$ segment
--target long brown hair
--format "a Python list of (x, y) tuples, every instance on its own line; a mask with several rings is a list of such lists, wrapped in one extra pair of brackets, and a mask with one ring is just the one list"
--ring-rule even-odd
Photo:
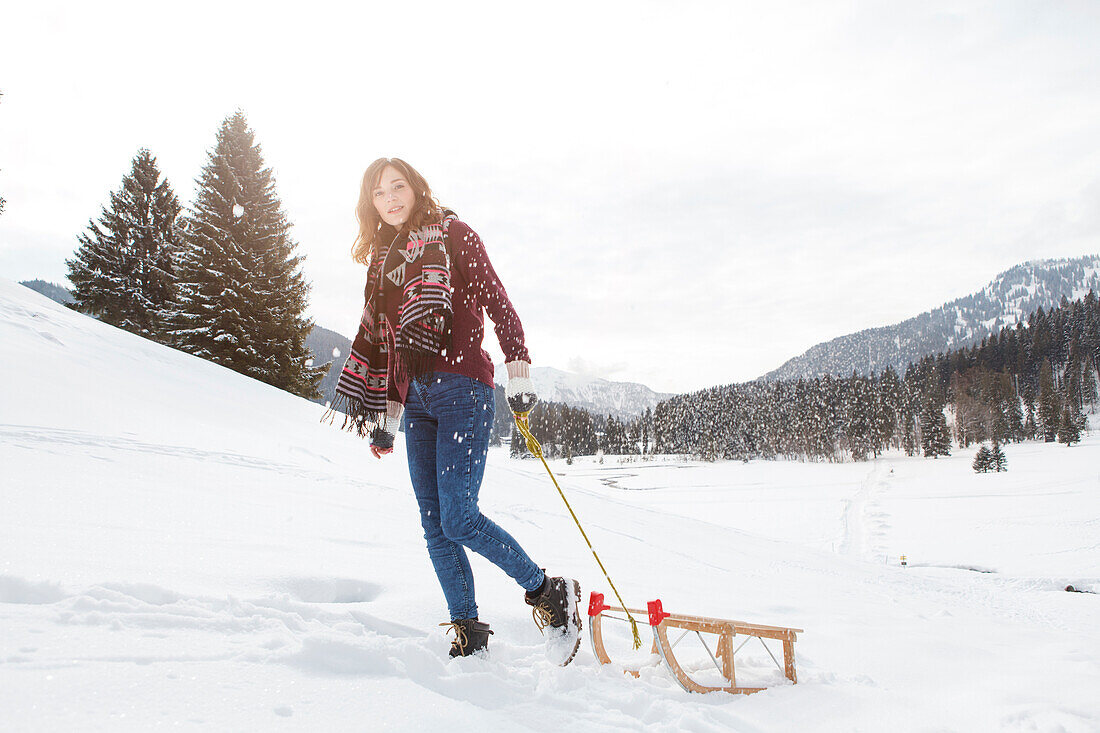
[(373, 190), (378, 186), (383, 170), (389, 165), (401, 172), (414, 191), (416, 199), (409, 217), (402, 227), (402, 231), (410, 231), (438, 221), (442, 218), (442, 209), (424, 178), (409, 164), (398, 158), (379, 158), (370, 164), (363, 175), (356, 213), (361, 228), (352, 248), (352, 258), (359, 263), (368, 264), (379, 243), (377, 239), (383, 223), (373, 203)]

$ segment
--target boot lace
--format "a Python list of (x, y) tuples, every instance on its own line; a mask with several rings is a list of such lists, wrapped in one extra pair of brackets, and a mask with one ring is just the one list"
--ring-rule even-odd
[(452, 642), (452, 647), (457, 649), (459, 653), (463, 653), (468, 643), (468, 638), (462, 624), (452, 622), (450, 623), (440, 623), (439, 626), (444, 627), (449, 627), (446, 633), (453, 631), (456, 637)]
[(544, 630), (546, 626), (551, 624), (554, 618), (554, 615), (549, 605), (546, 601), (541, 601), (532, 607), (532, 613), (533, 619), (540, 632)]

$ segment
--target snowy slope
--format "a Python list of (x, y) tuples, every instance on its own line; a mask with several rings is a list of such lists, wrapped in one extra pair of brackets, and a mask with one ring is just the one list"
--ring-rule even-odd
[[(589, 377), (549, 367), (533, 367), (532, 376), (543, 400), (563, 403), (576, 407), (582, 407), (597, 415), (611, 414), (620, 418), (632, 418), (643, 414), (647, 408), (653, 409), (658, 402), (674, 395), (667, 393), (657, 393), (644, 385)], [(352, 341), (340, 333), (315, 325), (306, 339), (306, 346), (313, 355), (316, 364), (332, 364), (320, 385), (322, 396), (315, 401), (326, 405), (333, 400), (342, 365), (350, 349)], [(70, 303), (74, 300), (66, 288), (39, 280), (19, 283), (60, 303)], [(502, 363), (496, 366), (495, 379), (497, 384), (507, 385), (507, 371)]]
[[(668, 393), (659, 393), (642, 384), (612, 381), (601, 378), (590, 377), (549, 367), (534, 366), (530, 371), (541, 401), (562, 403), (575, 407), (583, 408), (595, 415), (612, 415), (619, 418), (632, 418), (643, 414), (647, 408), (652, 409), (661, 401), (672, 396)], [(507, 385), (507, 374), (504, 364), (496, 365), (495, 380), (497, 384)]]
[[(1069, 449), (1059, 445), (1008, 446), (1008, 474), (974, 476), (966, 454), (936, 461), (891, 457), (872, 464), (633, 462), (555, 464), (571, 502), (620, 588), (634, 604), (660, 595), (668, 609), (805, 628), (796, 646), (800, 683), (786, 686), (761, 649), (737, 656), (744, 678), (777, 686), (750, 697), (688, 695), (653, 665), (637, 680), (596, 664), (587, 647), (563, 670), (542, 659), (541, 639), (512, 581), (475, 556), (481, 612), (495, 630), (490, 659), (448, 660), (444, 605), (425, 552), (399, 440), (395, 456), (374, 462), (360, 440), (318, 423), (321, 407), (66, 310), (25, 288), (0, 279), (0, 730), (203, 728), (222, 730), (818, 730), (1097, 731), (1100, 722), (1100, 596), (1062, 592), (1066, 582), (1099, 590), (1100, 438)], [(481, 504), (552, 571), (574, 574), (586, 589), (606, 590), (597, 568), (538, 464), (491, 453)], [(688, 664), (709, 664), (703, 652), (684, 651)], [(896, 565), (903, 551), (915, 566)]]

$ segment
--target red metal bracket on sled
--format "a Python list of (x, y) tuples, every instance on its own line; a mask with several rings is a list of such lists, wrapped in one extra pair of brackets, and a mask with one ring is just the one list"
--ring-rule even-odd
[(649, 622), (650, 626), (659, 626), (662, 621), (670, 616), (671, 614), (664, 612), (661, 600), (657, 599), (652, 601), (648, 602), (647, 606)]
[(588, 614), (591, 618), (606, 610), (610, 610), (611, 606), (604, 603), (604, 594), (592, 591), (590, 595), (590, 601)]
[[(726, 619), (666, 613), (659, 598), (649, 602), (645, 612), (606, 604), (602, 593), (591, 592), (589, 607), (589, 635), (594, 655), (601, 664), (611, 664), (602, 636), (603, 611), (622, 611), (639, 615), (646, 613), (654, 636), (651, 654), (658, 656), (676, 680), (685, 691), (703, 693), (713, 691), (721, 691), (738, 694), (749, 694), (766, 689), (761, 687), (742, 687), (737, 684), (734, 666), (734, 655), (747, 643), (748, 639), (735, 648), (733, 641), (735, 636), (756, 637), (784, 675), (792, 684), (797, 683), (793, 645), (802, 629), (761, 625)], [(718, 686), (699, 683), (679, 664), (672, 649), (689, 632), (695, 632), (717, 670), (725, 679), (727, 684)], [(783, 663), (781, 664), (765, 643), (765, 639), (782, 643)], [(701, 634), (710, 634), (718, 637), (717, 648), (713, 653)], [(675, 642), (669, 642), (668, 629), (679, 629), (683, 632)], [(640, 669), (624, 668), (623, 671), (636, 677), (640, 675)], [(625, 620), (615, 616), (607, 616), (612, 619)]]

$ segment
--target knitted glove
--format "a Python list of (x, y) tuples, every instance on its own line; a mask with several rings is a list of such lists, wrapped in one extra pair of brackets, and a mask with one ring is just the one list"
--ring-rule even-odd
[(374, 429), (371, 434), (371, 441), (370, 445), (373, 451), (376, 455), (388, 453), (392, 451), (400, 422), (400, 416), (395, 417), (389, 415)]
[(509, 406), (513, 413), (521, 414), (529, 412), (535, 405), (538, 399), (534, 386), (529, 374), (529, 364), (524, 361), (516, 361), (506, 363), (509, 378), (506, 390), (506, 395)]

